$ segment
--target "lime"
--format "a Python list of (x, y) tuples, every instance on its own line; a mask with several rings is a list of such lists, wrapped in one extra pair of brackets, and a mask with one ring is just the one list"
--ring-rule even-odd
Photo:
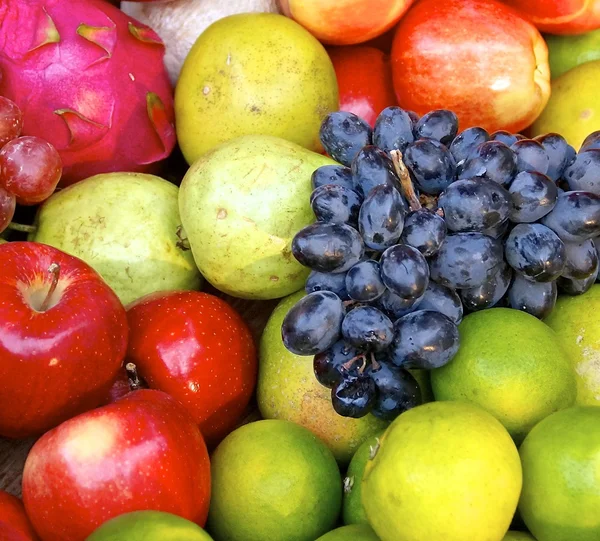
[(374, 458), (367, 463), (362, 484), (362, 499), (369, 522), (382, 541), (488, 541), (501, 539), (509, 527), (518, 502), (522, 478), (518, 452), (507, 431), (496, 418), (477, 406), (466, 402), (445, 401), (428, 403), (409, 410), (395, 419), (382, 437), (380, 446)]
[(354, 525), (349, 525), (338, 528), (329, 532), (323, 536), (318, 538), (317, 541), (379, 541), (379, 539), (371, 527), (366, 524), (352, 524)]
[(531, 137), (552, 132), (560, 133), (578, 151), (586, 136), (592, 132), (600, 129), (600, 95), (597, 91), (597, 82), (600, 77), (600, 60), (595, 60), (575, 67), (552, 81), (550, 100), (541, 114), (531, 127)]
[(572, 361), (577, 381), (577, 405), (593, 405), (600, 406), (600, 321), (597, 316), (600, 311), (600, 285), (595, 285), (585, 294), (578, 296), (560, 296), (552, 313), (543, 321), (554, 330), (560, 342)]
[(110, 520), (103, 524), (88, 537), (85, 541), (211, 541), (212, 539), (202, 528), (190, 521), (169, 513), (153, 511), (137, 511), (124, 514)]
[(576, 381), (570, 360), (562, 349), (554, 332), (545, 324), (533, 316), (521, 311), (504, 308), (495, 308), (473, 313), (465, 317), (459, 326), (460, 348), (453, 360), (443, 367), (432, 371), (431, 379), (435, 400), (465, 400), (475, 403), (490, 412), (501, 421), (516, 441), (520, 442), (534, 425), (552, 412), (568, 407), (574, 403), (576, 395)]
[(342, 495), (342, 482), (337, 464), (330, 450), (310, 431), (291, 422), (279, 420), (262, 420), (242, 426), (230, 434), (219, 444), (211, 459), (212, 493), (207, 529), (217, 541), (312, 541), (335, 526), (341, 507)]
[(378, 445), (383, 432), (380, 433), (365, 440), (357, 450), (351, 460), (344, 481), (344, 489), (342, 513), (344, 524), (369, 524), (363, 507), (361, 497), (361, 482), (365, 467), (373, 451)]
[(600, 534), (600, 408), (592, 406), (576, 406), (550, 415), (534, 427), (523, 443), (520, 449), (523, 471), (523, 489), (519, 505), (519, 510), (529, 530), (539, 541), (599, 541)]
[(600, 29), (588, 32), (578, 35), (546, 35), (545, 39), (548, 46), (549, 54), (549, 61), (552, 78), (556, 78), (573, 68), (584, 63), (600, 59)]
[(336, 413), (331, 404), (331, 391), (317, 382), (313, 370), (313, 357), (296, 355), (288, 351), (283, 344), (281, 337), (281, 325), (286, 314), (297, 301), (304, 296), (304, 292), (300, 291), (285, 298), (277, 305), (265, 328), (260, 342), (257, 398), (260, 411), (264, 418), (289, 420), (307, 428), (319, 437), (332, 451), (340, 463), (347, 464), (363, 441), (385, 429), (390, 424), (371, 415), (357, 419), (340, 416)]

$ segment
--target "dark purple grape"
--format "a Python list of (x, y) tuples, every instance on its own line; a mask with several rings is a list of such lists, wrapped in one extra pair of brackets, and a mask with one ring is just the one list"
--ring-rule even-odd
[(496, 182), (483, 178), (458, 180), (443, 191), (438, 200), (438, 205), (444, 212), (444, 218), (448, 229), (455, 232), (472, 231), (482, 231), (497, 226), (508, 219), (510, 208), (510, 196), (507, 190)]
[(351, 167), (353, 178), (354, 190), (364, 197), (367, 197), (371, 190), (377, 186), (384, 185), (399, 188), (399, 180), (394, 170), (393, 164), (389, 156), (382, 150), (374, 146), (367, 146), (359, 151), (352, 163)]
[(364, 242), (367, 247), (377, 251), (382, 251), (396, 243), (399, 239), (403, 230), (405, 215), (405, 205), (400, 194), (394, 187), (387, 185), (379, 185), (372, 189), (364, 201), (360, 209), (358, 221), (359, 230)]
[(384, 313), (373, 306), (363, 305), (351, 309), (344, 317), (341, 327), (341, 331), (345, 340), (356, 347), (367, 349), (374, 351), (381, 351), (389, 346), (392, 340), (394, 331), (392, 322)]
[(520, 172), (515, 177), (509, 188), (511, 205), (510, 216), (510, 220), (517, 223), (529, 223), (537, 221), (550, 212), (554, 207), (557, 201), (558, 193), (556, 185), (546, 176), (540, 173), (534, 172)]
[(518, 136), (507, 131), (503, 130), (499, 130), (494, 132), (490, 135), (490, 140), (494, 141), (498, 141), (503, 143), (510, 147), (515, 143), (520, 140)]
[(405, 219), (403, 232), (400, 238), (400, 242), (407, 244), (419, 250), (424, 256), (429, 257), (436, 253), (439, 249), (446, 237), (447, 231), (446, 223), (443, 218), (426, 208), (422, 208), (409, 213)]
[(598, 254), (593, 240), (589, 239), (581, 243), (575, 243), (565, 242), (566, 260), (566, 264), (562, 274), (563, 277), (575, 280), (582, 280), (596, 273), (598, 268)]
[(549, 158), (548, 168), (546, 175), (554, 182), (561, 178), (565, 169), (569, 164), (571, 157), (568, 144), (565, 139), (561, 135), (554, 133), (550, 133), (536, 137), (533, 139), (541, 144)]
[(380, 309), (393, 320), (395, 320), (405, 315), (414, 311), (419, 307), (420, 303), (424, 297), (422, 296), (415, 299), (404, 299), (393, 293), (388, 289), (386, 289), (381, 297), (376, 302), (377, 307)]
[(334, 293), (343, 300), (350, 300), (346, 288), (346, 273), (325, 273), (312, 270), (305, 284), (305, 291), (308, 294), (318, 291), (330, 291)]
[(414, 141), (413, 130), (413, 123), (408, 113), (399, 107), (395, 106), (391, 106), (386, 108), (380, 113), (375, 122), (373, 134), (373, 144), (387, 152), (394, 150), (399, 150), (403, 153), (408, 144)]
[(542, 218), (542, 223), (554, 231), (563, 241), (572, 242), (581, 242), (600, 235), (600, 196), (591, 192), (579, 191), (570, 191), (558, 194), (557, 202), (552, 211)]
[(494, 275), (500, 269), (503, 259), (503, 249), (500, 241), (479, 233), (469, 232), (449, 235), (436, 255), (431, 258), (430, 262), (431, 278), (439, 284), (455, 289), (471, 288), (481, 285)]
[(565, 293), (572, 296), (580, 295), (588, 291), (593, 286), (597, 279), (598, 275), (598, 268), (590, 277), (582, 279), (572, 279), (564, 277), (559, 277), (557, 281), (558, 288)]
[(598, 149), (590, 149), (579, 153), (573, 163), (566, 168), (563, 175), (567, 183), (570, 190), (577, 190), (591, 192), (600, 195), (600, 148)]
[(351, 299), (361, 302), (370, 302), (376, 300), (383, 294), (386, 289), (380, 275), (380, 267), (378, 262), (373, 260), (366, 260), (358, 263), (351, 268), (345, 275), (345, 289)]
[(359, 418), (364, 416), (370, 412), (375, 402), (377, 394), (375, 383), (371, 377), (365, 374), (349, 375), (341, 381), (337, 386), (332, 389), (331, 396), (332, 405), (337, 414), (341, 416), (353, 418)]
[(547, 174), (550, 162), (550, 158), (542, 145), (537, 141), (530, 139), (525, 139), (517, 141), (510, 148), (515, 152), (517, 159), (517, 169), (520, 171), (534, 171), (543, 174)]
[(431, 111), (422, 116), (416, 124), (414, 128), (415, 138), (428, 138), (437, 140), (446, 146), (450, 144), (456, 136), (458, 129), (458, 119), (455, 113), (451, 111), (443, 109)]
[(315, 355), (313, 361), (313, 368), (316, 379), (322, 385), (331, 389), (338, 385), (345, 376), (357, 373), (356, 364), (347, 369), (343, 365), (359, 356), (362, 352), (344, 340), (337, 340), (331, 347), (324, 351)]
[(580, 148), (580, 152), (584, 152), (591, 149), (600, 149), (600, 131), (594, 131), (587, 136), (583, 142)]
[(380, 271), (382, 279), (387, 288), (397, 295), (404, 299), (416, 299), (424, 294), (429, 281), (429, 269), (426, 258), (416, 248), (403, 244), (398, 244), (387, 249), (382, 255), (380, 261)]
[(512, 270), (505, 262), (503, 267), (492, 277), (483, 284), (474, 288), (464, 289), (460, 290), (460, 296), (464, 307), (470, 311), (477, 311), (493, 307), (503, 298), (511, 282), (512, 274)]
[(496, 225), (490, 228), (485, 229), (480, 232), (487, 236), (491, 237), (495, 239), (500, 239), (504, 236), (509, 232), (509, 228), (512, 226), (511, 222), (507, 220)]
[(554, 232), (542, 224), (518, 224), (510, 233), (506, 241), (505, 250), (505, 256), (508, 263), (514, 270), (533, 281), (542, 282), (554, 281), (564, 270), (566, 259), (566, 253), (564, 244)]
[(430, 139), (420, 139), (407, 146), (403, 159), (406, 166), (411, 173), (417, 186), (422, 192), (433, 195), (437, 195), (447, 187), (455, 178), (456, 167), (453, 156), (445, 146), (437, 141)]
[(410, 110), (408, 110), (406, 111), (410, 118), (413, 124), (415, 127), (421, 117), (415, 112)]
[(337, 111), (327, 115), (321, 125), (319, 133), (320, 140), (327, 153), (335, 160), (345, 166), (350, 166), (354, 158), (364, 146), (371, 144), (372, 130), (369, 124), (364, 120), (353, 113), (341, 111)]
[(443, 314), (435, 311), (418, 310), (400, 318), (394, 323), (394, 338), (389, 350), (390, 358), (395, 365), (407, 368), (430, 369), (438, 368), (448, 363), (457, 353), (459, 346), (459, 334), (457, 325)]
[(295, 236), (292, 242), (292, 252), (295, 258), (303, 265), (321, 272), (345, 272), (361, 260), (364, 250), (364, 244), (358, 231), (346, 224), (333, 224), (317, 222), (300, 230)]
[(353, 184), (351, 168), (339, 165), (325, 165), (318, 168), (312, 173), (311, 182), (313, 190), (325, 185), (339, 185), (353, 190)]
[(427, 288), (418, 305), (418, 310), (426, 310), (438, 312), (446, 316), (450, 319), (457, 325), (462, 321), (463, 313), (463, 304), (458, 294), (454, 290), (430, 281)]
[(510, 147), (499, 141), (489, 141), (479, 145), (470, 156), (458, 170), (458, 179), (468, 179), (476, 177), (483, 177), (498, 183), (504, 186), (508, 186), (513, 179), (517, 171), (516, 160), (516, 155)]
[(458, 165), (465, 161), (474, 151), (476, 147), (491, 139), (488, 133), (485, 129), (478, 127), (471, 127), (460, 133), (452, 142), (449, 149)]
[(341, 327), (344, 316), (344, 307), (340, 298), (332, 292), (326, 291), (320, 291), (309, 294), (298, 301), (285, 316), (282, 325), (282, 339), (285, 347), (291, 352), (298, 355), (315, 355), (331, 347), (340, 337)]
[(310, 197), (310, 201), (312, 209), (318, 221), (333, 223), (347, 223), (354, 226), (357, 224), (359, 212), (362, 202), (362, 197), (353, 190), (339, 185), (323, 185), (313, 191)]
[(545, 318), (553, 309), (555, 305), (557, 297), (557, 286), (556, 281), (548, 282), (533, 282), (516, 273), (508, 292), (508, 297), (510, 305), (513, 309), (524, 311), (540, 319)]
[(370, 369), (369, 374), (374, 381), (377, 392), (377, 397), (374, 403), (371, 413), (378, 418), (388, 421), (391, 421), (404, 412), (417, 406), (422, 403), (421, 391), (418, 383), (413, 375), (407, 370), (403, 368), (397, 367), (388, 362), (378, 361), (377, 366)]

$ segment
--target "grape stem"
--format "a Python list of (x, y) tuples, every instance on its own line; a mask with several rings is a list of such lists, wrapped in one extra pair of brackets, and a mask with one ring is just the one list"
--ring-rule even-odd
[(48, 273), (52, 275), (50, 287), (43, 301), (39, 311), (44, 312), (47, 310), (50, 303), (50, 300), (57, 287), (60, 276), (60, 265), (56, 263), (52, 263), (48, 268)]
[(127, 374), (129, 385), (131, 391), (135, 391), (143, 388), (141, 380), (139, 378), (136, 365), (132, 362), (128, 362), (125, 366), (125, 369)]
[(37, 227), (30, 225), (21, 224), (13, 222), (10, 222), (7, 227), (7, 229), (8, 229), (21, 232), (30, 233), (34, 233), (37, 231)]
[(401, 151), (397, 150), (392, 150), (390, 154), (396, 173), (399, 177), (402, 191), (409, 204), (411, 211), (419, 210), (423, 207), (415, 191), (414, 186), (409, 173), (403, 161), (403, 156)]
[(360, 354), (352, 358), (346, 362), (342, 364), (343, 368), (348, 371), (350, 371), (354, 365), (359, 359), (363, 361), (363, 368), (366, 363), (366, 355), (363, 353)]

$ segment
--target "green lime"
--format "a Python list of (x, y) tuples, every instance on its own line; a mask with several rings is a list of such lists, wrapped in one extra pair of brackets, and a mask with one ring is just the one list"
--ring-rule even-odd
[(508, 529), (517, 506), (522, 480), (519, 456), (515, 445), (507, 431), (495, 417), (471, 403), (447, 401), (427, 403), (407, 411), (394, 420), (383, 436), (374, 458), (367, 463), (362, 483), (362, 500), (370, 524), (382, 541), (488, 541), (501, 538)]
[(363, 507), (361, 497), (361, 482), (365, 467), (374, 450), (378, 445), (383, 432), (380, 433), (365, 440), (357, 450), (352, 458), (348, 467), (346, 476), (344, 480), (344, 489), (342, 515), (344, 524), (369, 524)]
[(380, 541), (379, 539), (371, 527), (367, 524), (353, 524), (337, 528), (318, 538), (317, 541)]
[(325, 444), (307, 429), (291, 422), (279, 420), (261, 420), (240, 427), (226, 437), (213, 453), (211, 460), (212, 494), (207, 529), (217, 541), (313, 541), (335, 525), (341, 508), (342, 496), (342, 480), (335, 458)]
[(526, 525), (535, 537), (541, 541), (599, 541), (600, 534), (600, 408), (593, 406), (576, 406), (550, 415), (534, 427), (521, 446), (520, 453), (523, 470), (523, 488), (519, 505), (519, 509)]
[(432, 371), (431, 379), (435, 400), (463, 400), (472, 402), (487, 410), (502, 422), (518, 444), (535, 424), (552, 412), (568, 407), (574, 403), (576, 395), (576, 382), (572, 365), (552, 329), (533, 316), (521, 311), (504, 308), (494, 308), (473, 313), (465, 317), (459, 326), (460, 348), (453, 360), (443, 367)]
[(153, 511), (138, 511), (124, 514), (110, 520), (105, 523), (93, 532), (85, 541), (212, 541), (212, 539), (202, 528), (190, 521), (169, 513)]
[(545, 39), (548, 46), (549, 54), (549, 61), (552, 79), (556, 78), (573, 68), (584, 63), (600, 59), (600, 29), (577, 35), (546, 35)]

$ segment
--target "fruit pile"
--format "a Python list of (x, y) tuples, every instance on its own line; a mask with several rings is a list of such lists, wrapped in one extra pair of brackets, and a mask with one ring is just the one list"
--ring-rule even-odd
[(393, 106), (382, 110), (373, 127), (353, 113), (337, 112), (326, 116), (319, 134), (326, 151), (342, 165), (325, 165), (313, 172), (310, 202), (317, 221), (295, 234), (291, 251), (298, 261), (312, 270), (305, 287), (307, 294), (288, 313), (281, 328), (285, 346), (297, 355), (314, 355), (314, 371), (319, 383), (332, 389), (332, 406), (341, 416), (360, 417), (369, 413), (388, 420), (419, 403), (418, 385), (407, 369), (436, 369), (448, 364), (459, 350), (458, 326), (466, 313), (507, 305), (542, 319), (549, 315), (556, 303), (558, 289), (570, 295), (584, 294), (597, 281), (599, 264), (595, 241), (600, 241), (600, 131), (588, 135), (578, 154), (558, 133), (530, 139), (500, 130), (491, 134), (481, 127), (470, 127), (458, 134), (458, 117), (450, 110), (434, 110), (419, 118), (415, 113)]
[(0, 541), (600, 541), (600, 382), (600, 127), (594, 79), (600, 71), (597, 49), (600, 16), (594, 2), (526, 0), (129, 0), (8, 0), (0, 3), (0, 346)]

